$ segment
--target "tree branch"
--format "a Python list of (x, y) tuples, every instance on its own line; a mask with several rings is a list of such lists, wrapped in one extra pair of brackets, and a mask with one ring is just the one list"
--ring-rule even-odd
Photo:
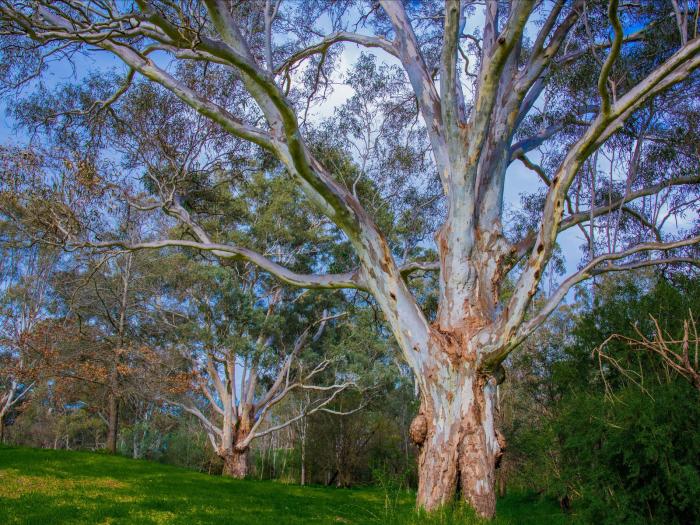
[(404, 279), (408, 277), (411, 274), (417, 271), (431, 272), (435, 272), (440, 271), (440, 265), (439, 261), (427, 261), (423, 262), (413, 262), (407, 263), (399, 267), (400, 273)]
[[(198, 409), (182, 403), (166, 399), (164, 398), (160, 398), (165, 402), (172, 405), (177, 406), (181, 408), (187, 412), (193, 415), (199, 419), (207, 430), (208, 433), (218, 436), (220, 439), (222, 436), (222, 430), (214, 425), (205, 415)], [(215, 449), (218, 447), (213, 443)]]
[(379, 48), (398, 58), (399, 54), (394, 44), (384, 38), (365, 35), (344, 31), (340, 31), (327, 36), (317, 43), (295, 53), (274, 70), (277, 75), (289, 69), (297, 63), (315, 54), (325, 53), (333, 44), (347, 42), (356, 44), (370, 48)]
[(443, 134), (443, 125), (440, 99), (420, 48), (413, 28), (402, 3), (394, 0), (380, 0), (380, 4), (392, 23), (395, 35), (394, 44), (398, 51), (399, 57), (411, 83), (415, 96), (426, 126), (443, 184), (446, 183), (446, 170), (449, 165), (449, 159), (446, 148), (445, 138)]
[(116, 247), (132, 251), (148, 249), (160, 249), (168, 247), (182, 247), (208, 251), (221, 258), (241, 258), (255, 264), (284, 282), (290, 285), (307, 288), (329, 288), (333, 289), (344, 288), (364, 289), (364, 285), (360, 281), (357, 271), (349, 272), (342, 274), (298, 274), (276, 263), (256, 252), (242, 247), (215, 243), (204, 243), (195, 241), (174, 239), (168, 239), (147, 242), (133, 243), (121, 240), (82, 243), (72, 246), (71, 250), (79, 248), (112, 248)]
[(465, 123), (460, 120), (465, 110), (461, 105), (463, 101), (463, 96), (461, 92), (461, 86), (457, 72), (457, 60), (460, 37), (463, 29), (463, 1), (446, 0), (445, 7), (444, 34), (440, 66), (440, 92), (442, 99), (442, 118), (447, 128), (448, 147), (462, 149), (463, 145), (461, 140), (453, 140), (461, 138), (461, 127)]
[(559, 231), (564, 231), (576, 225), (596, 217), (607, 214), (619, 208), (625, 204), (645, 196), (656, 194), (666, 188), (682, 185), (700, 184), (700, 175), (696, 176), (680, 177), (678, 178), (670, 179), (661, 183), (632, 192), (630, 192), (625, 196), (605, 205), (570, 215), (562, 221)]
[(511, 146), (510, 153), (511, 158), (519, 158), (520, 154), (525, 154), (537, 148), (550, 138), (560, 131), (563, 127), (563, 123), (557, 123), (547, 127), (535, 135), (528, 137), (517, 142)]
[[(260, 432), (255, 432), (256, 428), (264, 420), (264, 414), (260, 415), (249, 435), (237, 448), (244, 448), (248, 446), (252, 440), (277, 431), (288, 426), (297, 421), (309, 415), (322, 410), (336, 398), (338, 394), (350, 387), (356, 386), (353, 382), (343, 383), (344, 384), (332, 385), (326, 388), (327, 390), (334, 389), (331, 395), (317, 405), (310, 409), (305, 407), (300, 414), (282, 423), (266, 429)], [(331, 412), (343, 415), (346, 415), (342, 412)], [(346, 413), (351, 414), (357, 410)], [(311, 387), (302, 387), (303, 388), (309, 389)]]
[(619, 0), (610, 0), (609, 4), (608, 13), (609, 18), (614, 31), (614, 39), (608, 56), (601, 70), (598, 81), (598, 88), (601, 98), (601, 113), (604, 115), (609, 115), (611, 110), (610, 94), (607, 86), (611, 69), (613, 65), (620, 53), (623, 37), (623, 29), (617, 12), (618, 8)]
[(559, 304), (573, 286), (583, 281), (604, 273), (632, 270), (648, 266), (667, 264), (690, 264), (700, 267), (700, 259), (683, 256), (640, 260), (620, 265), (609, 265), (598, 268), (601, 263), (624, 259), (640, 252), (663, 251), (700, 244), (700, 236), (695, 236), (690, 238), (672, 242), (662, 243), (657, 242), (640, 244), (622, 252), (604, 254), (593, 259), (577, 272), (568, 277), (547, 300), (537, 313), (528, 321), (520, 326), (517, 331), (513, 331), (501, 347), (485, 354), (482, 361), (486, 367), (491, 368), (499, 363), (546, 319)]
[[(491, 114), (497, 98), (501, 74), (513, 49), (522, 37), (524, 28), (534, 5), (534, 0), (516, 0), (511, 7), (511, 12), (504, 29), (498, 37), (489, 55), (484, 57), (478, 81), (478, 92), (475, 100), (472, 118), (468, 134), (467, 153), (467, 159), (468, 165), (476, 167), (484, 143), (487, 135)], [(484, 49), (485, 55), (488, 49), (485, 45)]]
[(615, 131), (621, 127), (626, 119), (638, 108), (662, 90), (687, 78), (700, 64), (700, 39), (695, 39), (680, 49), (627, 93), (612, 104), (609, 113), (602, 112), (596, 117), (582, 136), (570, 149), (557, 170), (547, 195), (538, 233), (534, 244), (535, 248), (531, 253), (527, 263), (516, 283), (514, 293), (503, 313), (499, 325), (501, 329), (499, 347), (512, 338), (523, 319), (527, 308), (537, 289), (545, 264), (549, 260), (559, 232), (563, 214), (564, 199), (576, 174), (587, 158)]

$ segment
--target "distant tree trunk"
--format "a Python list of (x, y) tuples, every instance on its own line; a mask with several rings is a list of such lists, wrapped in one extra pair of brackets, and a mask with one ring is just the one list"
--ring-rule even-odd
[(246, 477), (249, 473), (249, 456), (250, 450), (249, 446), (242, 447), (237, 447), (236, 444), (240, 444), (249, 436), (253, 422), (248, 412), (241, 417), (231, 433), (226, 439), (227, 444), (219, 454), (224, 459), (224, 467), (222, 475), (241, 479)]
[(326, 486), (331, 486), (335, 481), (338, 476), (339, 473), (340, 472), (336, 469), (330, 477), (329, 475), (327, 482), (326, 481)]
[(2, 416), (0, 416), (0, 444), (3, 444), (4, 442), (4, 432), (5, 428), (4, 421), (4, 415)]
[(498, 493), (498, 497), (501, 498), (505, 496), (506, 494), (506, 478), (502, 471), (498, 477), (497, 481)]
[(245, 478), (249, 472), (249, 447), (242, 451), (240, 451), (234, 448), (229, 451), (223, 456), (224, 464), (222, 475), (239, 479)]
[(301, 486), (304, 486), (306, 482), (306, 432), (304, 431), (302, 435), (301, 446), (301, 477), (300, 482)]
[(118, 428), (119, 420), (118, 422), (119, 402), (117, 397), (114, 393), (110, 393), (108, 401), (108, 428), (106, 449), (111, 454), (116, 454), (117, 446)]

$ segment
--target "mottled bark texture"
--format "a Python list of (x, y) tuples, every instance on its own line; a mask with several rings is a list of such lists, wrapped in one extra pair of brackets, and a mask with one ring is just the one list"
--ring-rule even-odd
[[(456, 494), (461, 494), (481, 515), (492, 515), (495, 511), (495, 470), (502, 451), (498, 433), (495, 427), (495, 404), (496, 380), (478, 373), (462, 361), (452, 358), (450, 363), (428, 375), (419, 413), (411, 424), (409, 432), (412, 441), (418, 446), (420, 451), (418, 463), (419, 479), (418, 500), (422, 506), (428, 509), (435, 509), (452, 501)], [(445, 352), (443, 348), (438, 347), (436, 351)]]
[(249, 470), (249, 439), (253, 422), (251, 417), (247, 414), (234, 422), (229, 420), (229, 432), (225, 432), (224, 441), (217, 450), (218, 455), (223, 459), (224, 463), (222, 475), (241, 479), (247, 477)]
[(223, 455), (224, 465), (222, 473), (224, 476), (242, 479), (248, 475), (249, 469), (249, 448), (242, 450), (238, 450), (234, 448)]

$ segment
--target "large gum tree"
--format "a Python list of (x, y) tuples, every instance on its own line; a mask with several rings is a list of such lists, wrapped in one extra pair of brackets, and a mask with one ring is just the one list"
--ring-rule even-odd
[[(433, 510), (460, 494), (484, 517), (495, 514), (494, 470), (502, 446), (495, 430), (495, 394), (506, 357), (547, 318), (573, 286), (596, 275), (661, 264), (693, 264), (698, 235), (661, 228), (647, 212), (649, 196), (673, 190), (688, 192), (697, 181), (697, 151), (690, 150), (681, 164), (654, 171), (655, 177), (635, 176), (653, 148), (638, 147), (626, 164), (631, 175), (623, 192), (614, 193), (610, 183), (604, 198), (597, 198), (587, 170), (596, 171), (615, 139), (634, 136), (633, 144), (659, 143), (674, 130), (669, 120), (674, 106), (692, 103), (700, 57), (700, 40), (697, 36), (697, 2), (655, 1), (636, 3), (588, 1), (485, 0), (366, 1), (206, 0), (202, 2), (79, 0), (47, 1), (1, 0), (0, 11), (5, 86), (16, 87), (36, 79), (50, 60), (68, 60), (78, 52), (112, 54), (129, 68), (123, 84), (111, 96), (94, 102), (92, 109), (103, 110), (117, 101), (138, 76), (159, 85), (237, 140), (250, 143), (278, 160), (312, 205), (342, 231), (353, 248), (357, 266), (339, 274), (300, 274), (249, 247), (213, 242), (211, 234), (168, 199), (157, 205), (188, 228), (194, 239), (161, 239), (134, 244), (124, 240), (74, 239), (70, 229), (56, 228), (67, 244), (144, 250), (178, 246), (207, 251), (221, 258), (243, 258), (291, 285), (309, 288), (356, 289), (368, 292), (381, 310), (418, 382), (422, 406), (410, 432), (420, 447), (418, 505)], [(430, 149), (426, 178), (437, 172), (442, 187), (445, 217), (435, 236), (438, 258), (429, 262), (405, 260), (389, 243), (360, 197), (315, 156), (309, 140), (308, 105), (328, 84), (329, 69), (338, 45), (361, 46), (401, 67), (414, 99), (404, 102), (419, 112)], [(517, 238), (505, 230), (504, 197), (508, 168), (517, 161), (538, 173), (545, 184), (535, 207), (537, 220)], [(546, 296), (534, 300), (561, 233), (576, 226), (589, 236), (590, 254), (584, 263)], [(427, 317), (407, 282), (410, 273), (421, 270), (438, 272), (439, 300), (436, 318)], [(640, 234), (622, 236), (602, 251), (592, 239), (602, 217), (624, 224), (638, 223)], [(188, 64), (205, 67), (198, 83), (180, 76)], [(236, 94), (237, 104), (222, 103), (221, 93)], [(528, 154), (547, 160), (538, 165)]]

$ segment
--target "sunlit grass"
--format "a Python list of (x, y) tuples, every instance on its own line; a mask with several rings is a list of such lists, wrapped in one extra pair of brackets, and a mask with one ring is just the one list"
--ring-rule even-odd
[[(156, 463), (91, 453), (13, 448), (0, 448), (0, 524), (127, 524), (236, 524), (275, 525), (316, 524), (461, 525), (479, 523), (465, 506), (460, 505), (427, 516), (414, 513), (414, 496), (411, 492), (376, 488), (337, 489), (322, 487), (303, 487), (272, 482), (225, 479)], [(510, 496), (499, 502), (498, 524), (566, 524), (564, 517), (551, 502), (519, 496)]]

